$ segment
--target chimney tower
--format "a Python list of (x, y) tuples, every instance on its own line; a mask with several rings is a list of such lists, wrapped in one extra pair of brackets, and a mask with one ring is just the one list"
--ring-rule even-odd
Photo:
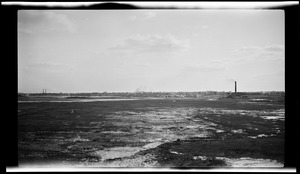
[(237, 93), (237, 82), (235, 80), (235, 93)]

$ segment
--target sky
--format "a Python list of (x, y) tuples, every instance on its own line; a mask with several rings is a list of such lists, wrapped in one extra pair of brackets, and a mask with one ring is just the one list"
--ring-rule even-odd
[(45, 89), (49, 92), (115, 92), (156, 91), (234, 91), (234, 81), (238, 82), (238, 91), (285, 91), (284, 64), (284, 10), (157, 10), (152, 10), (18, 10), (18, 92), (30, 93), (41, 92)]

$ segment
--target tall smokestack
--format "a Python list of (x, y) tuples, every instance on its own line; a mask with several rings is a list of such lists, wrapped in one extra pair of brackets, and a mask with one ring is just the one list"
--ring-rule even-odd
[(237, 93), (237, 82), (235, 80), (235, 93)]

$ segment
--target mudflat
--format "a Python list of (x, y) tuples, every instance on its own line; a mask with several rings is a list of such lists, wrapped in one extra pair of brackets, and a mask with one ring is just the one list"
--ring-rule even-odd
[(29, 100), (18, 102), (18, 150), (20, 166), (50, 166), (124, 167), (186, 167), (190, 168), (207, 167), (283, 167), (284, 163), (285, 117), (285, 106), (283, 100), (264, 100), (221, 98), (208, 99), (176, 98), (169, 99), (141, 98), (132, 99), (96, 100), (91, 101), (73, 98), (71, 102), (65, 100), (52, 98), (44, 101), (33, 101)]

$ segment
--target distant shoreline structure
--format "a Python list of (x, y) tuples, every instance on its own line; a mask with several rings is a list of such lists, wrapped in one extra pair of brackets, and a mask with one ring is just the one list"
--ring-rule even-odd
[(284, 95), (286, 91), (255, 91), (245, 92), (239, 91), (241, 92), (227, 91), (206, 91), (184, 92), (185, 91), (177, 92), (148, 92), (140, 91), (138, 92), (88, 92), (66, 93), (61, 93), (63, 92), (57, 93), (49, 93), (51, 92), (45, 93), (18, 93), (18, 97), (35, 96), (49, 96), (47, 97), (56, 96), (66, 96), (70, 98), (100, 97), (108, 97), (112, 98), (119, 97), (180, 97), (178, 98), (195, 97), (211, 95), (216, 95), (223, 96), (221, 95), (238, 96), (245, 95), (250, 94), (248, 95), (263, 94), (271, 94)]

